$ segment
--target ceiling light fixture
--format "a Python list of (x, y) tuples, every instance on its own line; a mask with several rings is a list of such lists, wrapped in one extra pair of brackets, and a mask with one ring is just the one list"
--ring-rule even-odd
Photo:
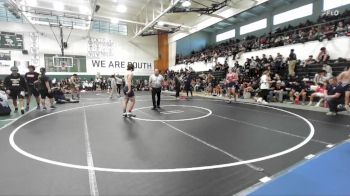
[(157, 23), (159, 26), (164, 26), (164, 22), (160, 21)]
[(125, 13), (127, 11), (127, 7), (124, 5), (118, 5), (117, 7), (117, 11), (121, 13)]
[(191, 1), (190, 0), (186, 0), (182, 2), (182, 7), (190, 7), (191, 5)]
[(117, 18), (113, 18), (109, 21), (114, 24), (118, 24), (119, 23), (119, 19)]
[(53, 5), (54, 9), (58, 11), (64, 11), (64, 4), (60, 2), (56, 1), (53, 3)]

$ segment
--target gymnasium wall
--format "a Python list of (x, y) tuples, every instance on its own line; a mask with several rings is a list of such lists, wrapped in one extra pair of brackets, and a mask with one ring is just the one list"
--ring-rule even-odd
[[(282, 54), (286, 58), (289, 54), (291, 49), (294, 49), (298, 59), (304, 60), (308, 58), (309, 55), (317, 56), (321, 47), (326, 47), (331, 57), (331, 59), (344, 58), (350, 59), (350, 37), (340, 37), (329, 40), (331, 41), (325, 40), (322, 42), (316, 41), (308, 42), (304, 44), (297, 44), (285, 46), (256, 51), (244, 53), (238, 61), (242, 66), (248, 57), (249, 58), (257, 56), (261, 57), (262, 54), (271, 55), (276, 58), (278, 52)], [(196, 62), (196, 63), (187, 65), (183, 64), (177, 65), (169, 68), (174, 71), (191, 67), (196, 71), (207, 71), (213, 67), (213, 63)], [(229, 56), (228, 62), (229, 66), (233, 67), (235, 61)], [(226, 58), (222, 57), (217, 60), (223, 64)]]
[[(253, 17), (233, 25), (224, 28), (215, 32), (210, 33), (202, 31), (185, 37), (181, 39), (176, 41), (176, 53), (174, 57), (170, 57), (170, 59), (175, 58), (176, 54), (183, 55), (185, 56), (190, 54), (190, 52), (194, 50), (197, 51), (202, 48), (192, 47), (201, 43), (205, 43), (211, 45), (216, 45), (216, 35), (236, 28), (236, 35), (235, 39), (242, 39), (247, 36), (251, 35), (256, 36), (260, 36), (272, 32), (278, 28), (283, 28), (289, 25), (295, 26), (308, 20), (312, 21), (316, 21), (322, 13), (323, 5), (323, 0), (304, 0), (302, 1), (294, 1), (288, 5), (279, 7), (274, 9), (270, 7), (270, 11), (256, 15), (256, 17)], [(305, 17), (291, 21), (277, 25), (273, 25), (273, 16), (280, 13), (305, 5), (309, 4), (313, 2), (313, 15)], [(267, 28), (252, 32), (244, 35), (240, 35), (240, 27), (262, 19), (267, 18)], [(337, 10), (341, 13), (345, 11), (346, 9), (350, 9), (350, 5), (345, 5), (332, 10)], [(201, 33), (205, 33), (209, 36), (205, 37), (203, 36), (197, 36)], [(171, 61), (170, 66), (175, 65), (175, 61)], [(200, 41), (197, 37), (201, 37)], [(228, 40), (222, 41), (224, 42)]]
[(211, 41), (210, 36), (211, 36), (210, 33), (201, 31), (196, 33), (195, 33), (188, 36), (176, 42), (177, 47), (176, 50), (176, 54), (184, 56), (186, 56), (190, 55), (192, 51), (197, 51), (202, 49), (206, 47), (211, 44), (210, 41)]
[[(132, 63), (135, 67), (135, 75), (150, 75), (154, 69), (154, 62), (158, 57), (158, 42), (156, 36), (138, 38), (130, 40), (132, 37), (103, 33), (91, 32), (91, 36), (95, 41), (89, 41), (87, 31), (77, 30), (73, 30), (68, 41), (68, 47), (65, 51), (65, 55), (70, 56), (76, 56), (85, 57), (85, 62), (80, 61), (81, 65), (87, 67), (84, 69), (74, 70), (74, 73), (85, 75), (95, 75), (98, 73), (102, 75), (108, 75), (117, 74), (121, 75), (125, 74), (127, 64)], [(21, 62), (19, 65), (20, 73), (24, 73), (27, 71), (26, 66), (26, 60), (33, 63), (32, 54), (33, 40), (29, 33), (35, 32), (33, 28), (27, 24), (0, 22), (0, 26), (5, 27), (7, 32), (15, 32), (24, 36), (24, 49), (30, 53), (27, 55), (22, 54), (22, 50), (10, 50), (0, 49), (0, 53), (7, 53), (11, 52), (11, 61), (0, 61), (0, 75), (10, 74), (10, 67), (13, 66), (15, 61)], [(52, 62), (48, 55), (61, 55), (60, 48), (50, 28), (46, 26), (36, 26), (40, 33), (38, 36), (38, 49), (39, 63), (36, 64), (37, 68), (42, 67)], [(69, 75), (73, 74), (66, 69), (55, 69), (55, 71), (49, 72), (50, 75)], [(64, 28), (64, 40), (66, 41), (70, 30)], [(58, 38), (59, 40), (59, 28), (52, 28)]]

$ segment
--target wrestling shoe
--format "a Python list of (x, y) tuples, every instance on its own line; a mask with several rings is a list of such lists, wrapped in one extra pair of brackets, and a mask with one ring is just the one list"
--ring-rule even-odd
[(129, 118), (136, 117), (136, 115), (131, 113), (128, 113), (127, 115)]

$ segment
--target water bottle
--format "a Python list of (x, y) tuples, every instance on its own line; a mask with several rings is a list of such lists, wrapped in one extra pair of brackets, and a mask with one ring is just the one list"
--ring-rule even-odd
[(295, 100), (295, 104), (298, 105), (300, 104), (300, 96), (297, 96)]

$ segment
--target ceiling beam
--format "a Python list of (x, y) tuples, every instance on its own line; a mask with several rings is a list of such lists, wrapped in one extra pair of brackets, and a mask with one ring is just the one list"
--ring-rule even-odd
[(27, 17), (19, 7), (17, 3), (15, 1), (11, 0), (9, 0), (9, 1), (12, 5), (16, 7), (17, 11), (18, 9), (19, 11), (24, 18), (37, 33), (41, 33), (40, 32), (34, 25)]
[[(152, 0), (147, 0), (147, 2), (145, 3), (137, 14), (135, 18), (137, 21), (144, 10), (148, 5), (151, 1)], [(148, 14), (147, 12), (146, 14)]]
[[(131, 20), (124, 19), (118, 18), (114, 18), (117, 19), (121, 22), (129, 23), (134, 24), (141, 25), (145, 26), (146, 24), (142, 22)], [(111, 17), (107, 17), (99, 15), (97, 15), (93, 18), (98, 19), (107, 20), (109, 21), (113, 18)]]
[(88, 35), (87, 37), (90, 38), (90, 36), (92, 29), (92, 25), (93, 27), (92, 23), (94, 19), (95, 12), (95, 8), (97, 4), (97, 1), (99, 0), (93, 0), (92, 5), (91, 12), (92, 10), (90, 17), (91, 17), (89, 26)]
[(136, 34), (133, 38), (135, 38), (142, 34), (145, 31), (156, 23), (161, 17), (167, 13), (177, 5), (180, 1), (181, 0), (172, 0), (172, 1), (168, 8), (167, 8), (162, 12), (155, 18), (151, 21), (152, 22), (147, 23), (147, 25)]

